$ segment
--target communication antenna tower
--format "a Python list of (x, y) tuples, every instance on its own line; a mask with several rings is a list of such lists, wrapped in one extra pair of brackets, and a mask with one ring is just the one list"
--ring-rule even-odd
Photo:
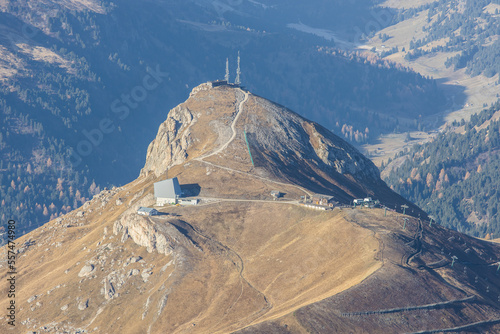
[(226, 65), (225, 76), (224, 80), (229, 83), (229, 65), (228, 58), (226, 58)]
[(236, 74), (235, 84), (240, 85), (241, 83), (240, 77), (241, 73), (240, 66), (240, 52), (238, 51), (237, 65), (237, 69)]

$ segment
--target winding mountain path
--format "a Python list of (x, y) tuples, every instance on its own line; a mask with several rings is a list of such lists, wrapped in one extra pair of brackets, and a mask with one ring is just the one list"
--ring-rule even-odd
[(193, 159), (194, 160), (210, 165), (214, 167), (223, 169), (234, 172), (243, 174), (266, 181), (281, 185), (290, 186), (295, 187), (309, 196), (312, 196), (312, 193), (301, 187), (297, 185), (284, 182), (281, 182), (246, 172), (238, 170), (228, 167), (215, 164), (204, 160), (205, 159), (220, 153), (227, 148), (232, 141), (236, 138), (237, 134), (236, 124), (239, 118), (242, 113), (244, 104), (248, 99), (250, 94), (240, 88), (239, 89), (246, 97), (240, 102), (238, 107), (238, 111), (231, 125), (232, 135), (229, 140), (213, 152), (207, 154)]
[(231, 128), (233, 133), (230, 139), (224, 144), (219, 148), (211, 153), (208, 154), (200, 157), (195, 158), (195, 160), (206, 162), (202, 160), (209, 157), (220, 153), (227, 148), (230, 143), (234, 140), (237, 134), (236, 125), (237, 122), (243, 110), (243, 106), (246, 101), (248, 100), (249, 94), (249, 93), (244, 91), (239, 88), (239, 90), (245, 94), (245, 98), (241, 101), (238, 107), (238, 111), (231, 125)]

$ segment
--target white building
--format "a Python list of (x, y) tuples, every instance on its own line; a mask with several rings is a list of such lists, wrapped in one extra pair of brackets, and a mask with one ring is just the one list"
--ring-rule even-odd
[(364, 203), (364, 199), (354, 199), (353, 204), (354, 202), (354, 206), (362, 205)]
[(152, 208), (144, 207), (140, 207), (137, 212), (137, 214), (141, 215), (148, 216), (158, 215), (158, 211), (156, 209)]
[(162, 206), (166, 204), (177, 204), (179, 198), (181, 197), (182, 193), (177, 177), (154, 183), (154, 196), (156, 200), (156, 206)]
[(358, 206), (362, 206), (370, 208), (374, 208), (376, 206), (380, 203), (378, 200), (374, 200), (370, 197), (367, 197), (363, 199), (354, 199), (353, 204), (354, 202), (354, 207)]

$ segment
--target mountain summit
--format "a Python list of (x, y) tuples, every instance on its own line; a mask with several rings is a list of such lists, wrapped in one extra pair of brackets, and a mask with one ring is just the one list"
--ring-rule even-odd
[[(257, 96), (237, 86), (215, 82), (201, 85), (194, 89), (186, 102), (171, 110), (148, 149), (145, 165), (137, 179), (121, 187), (102, 191), (76, 210), (58, 218), (16, 240), (17, 266), (15, 304), (17, 318), (16, 329), (21, 332), (54, 333), (377, 333), (475, 331), (496, 333), (500, 330), (499, 305), (499, 245), (448, 230), (427, 219), (418, 208), (392, 192), (380, 179), (376, 168), (356, 150), (328, 131), (281, 106)], [(368, 195), (389, 207), (407, 205), (405, 214), (386, 209), (348, 206), (352, 199)], [(340, 205), (324, 207), (299, 203), (301, 196), (309, 198), (318, 193), (332, 196)], [(176, 205), (156, 206), (155, 190), (169, 186), (168, 197), (180, 195)], [(2, 282), (7, 282), (7, 264), (1, 261)], [(0, 332), (8, 332), (7, 316), (2, 317)], [(2, 305), (12, 304), (6, 293), (0, 299)]]
[[(393, 192), (381, 181), (377, 167), (349, 144), (320, 125), (306, 119), (286, 108), (249, 92), (237, 86), (210, 82), (194, 88), (188, 100), (169, 112), (167, 120), (160, 126), (157, 136), (149, 146), (145, 165), (140, 174), (144, 176), (153, 173), (156, 177), (168, 175), (180, 177), (186, 183), (199, 183), (202, 195), (208, 190), (226, 195), (230, 192), (232, 196), (262, 196), (261, 192), (255, 194), (252, 190), (252, 181), (263, 181), (276, 188), (286, 186), (290, 196), (318, 193), (334, 196), (339, 203), (350, 204), (354, 198), (374, 197), (389, 207), (399, 209), (402, 204), (410, 205), (415, 215), (423, 213), (418, 208)], [(243, 183), (225, 183), (229, 173), (247, 181)]]

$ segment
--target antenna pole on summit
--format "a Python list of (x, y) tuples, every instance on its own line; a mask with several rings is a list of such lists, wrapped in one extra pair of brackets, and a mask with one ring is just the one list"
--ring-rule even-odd
[(240, 52), (238, 51), (237, 65), (237, 69), (236, 74), (235, 84), (240, 85), (241, 83), (240, 77), (241, 73), (240, 66)]
[(225, 76), (224, 80), (228, 83), (229, 83), (229, 65), (228, 58), (226, 58), (226, 65)]

